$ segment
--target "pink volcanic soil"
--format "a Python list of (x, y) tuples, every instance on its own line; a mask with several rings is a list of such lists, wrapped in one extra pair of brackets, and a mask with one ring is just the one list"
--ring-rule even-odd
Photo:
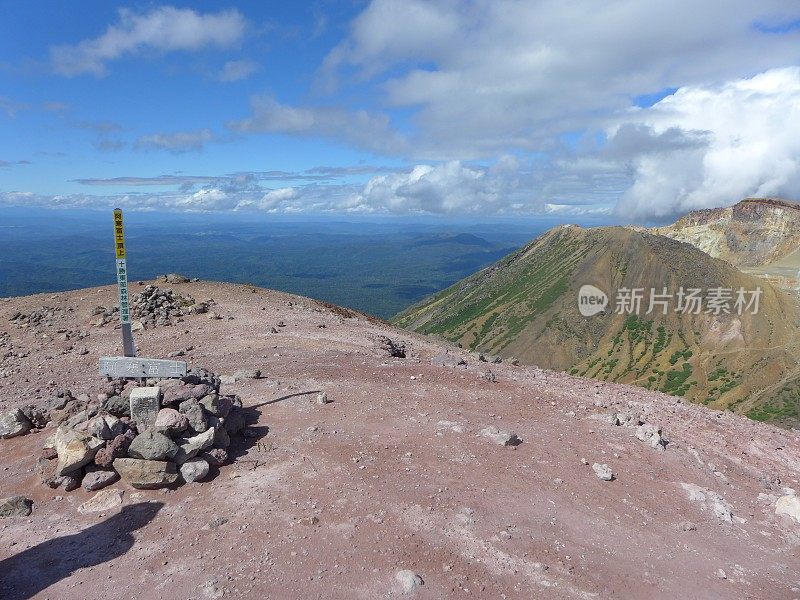
[[(82, 514), (76, 508), (94, 494), (52, 490), (40, 484), (33, 466), (49, 430), (0, 442), (0, 498), (20, 493), (36, 501), (31, 517), (0, 519), (0, 598), (388, 598), (402, 595), (394, 573), (410, 568), (425, 581), (413, 594), (420, 598), (800, 598), (800, 524), (774, 513), (774, 500), (784, 486), (798, 487), (800, 444), (799, 435), (634, 387), (599, 383), (534, 368), (484, 364), (465, 353), (466, 369), (430, 365), (442, 345), (362, 316), (348, 318), (311, 300), (244, 286), (201, 282), (167, 287), (199, 299), (215, 298), (217, 312), (234, 320), (208, 320), (204, 314), (136, 335), (141, 356), (160, 357), (193, 345), (185, 360), (225, 375), (241, 368), (260, 368), (266, 378), (223, 386), (223, 392), (237, 393), (258, 415), (257, 438), (239, 442), (236, 462), (221, 467), (211, 481), (158, 491), (137, 491), (116, 483), (125, 493), (122, 511)], [(59, 387), (96, 394), (102, 381), (95, 373), (99, 356), (119, 353), (119, 330), (89, 326), (91, 308), (115, 303), (115, 288), (105, 287), (0, 301), (0, 331), (9, 332), (14, 349), (31, 352), (25, 359), (8, 359), (1, 368), (13, 371), (0, 381), (0, 410), (47, 396)], [(59, 328), (89, 331), (84, 357), (7, 322), (15, 311), (29, 312), (43, 305), (72, 309), (48, 330), (57, 341)], [(671, 444), (659, 453), (633, 436), (633, 430), (590, 418), (614, 409), (641, 411), (649, 422), (662, 425)], [(718, 493), (732, 506), (734, 522), (724, 524), (703, 504), (690, 501), (681, 483), (695, 484)], [(524, 441), (517, 447), (499, 447), (478, 434), (488, 424), (517, 433)], [(416, 358), (390, 359), (376, 347), (377, 334), (405, 341)], [(607, 462), (617, 479), (601, 482), (590, 465)], [(332, 403), (318, 406), (311, 391), (325, 390)], [(455, 422), (465, 430), (460, 434), (439, 421)], [(490, 368), (498, 378), (494, 383), (480, 377)], [(286, 325), (276, 334), (269, 332), (281, 319)]]

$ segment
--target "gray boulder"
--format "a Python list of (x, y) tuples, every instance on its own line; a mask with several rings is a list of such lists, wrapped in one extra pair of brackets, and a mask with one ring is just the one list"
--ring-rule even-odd
[(117, 481), (119, 477), (115, 471), (102, 469), (91, 464), (86, 470), (82, 483), (82, 487), (88, 491), (97, 491)]
[(261, 371), (258, 369), (240, 369), (235, 371), (233, 375), (234, 381), (249, 379), (257, 379), (261, 378)]
[(103, 402), (103, 409), (112, 415), (119, 417), (125, 416), (130, 417), (130, 405), (129, 400), (117, 395), (112, 395)]
[(6, 439), (26, 434), (33, 428), (33, 425), (20, 408), (16, 408), (0, 414), (0, 438)]
[(22, 412), (35, 428), (40, 429), (44, 428), (51, 419), (49, 411), (46, 407), (31, 404), (21, 407)]
[(154, 461), (170, 460), (174, 458), (178, 452), (178, 446), (168, 437), (162, 433), (152, 429), (148, 429), (136, 436), (133, 440), (128, 448), (128, 456), (135, 458)]
[(198, 400), (194, 398), (191, 398), (180, 403), (179, 408), (179, 412), (185, 415), (189, 426), (192, 430), (198, 433), (202, 433), (208, 429), (208, 424), (203, 409)]
[(214, 393), (204, 396), (200, 401), (200, 403), (206, 412), (217, 417), (226, 417), (233, 404), (231, 398)]
[(208, 475), (210, 468), (209, 463), (202, 459), (198, 458), (194, 458), (187, 461), (180, 466), (180, 474), (185, 482), (190, 483), (203, 480)]
[(0, 518), (5, 518), (17, 516), (24, 517), (29, 516), (32, 511), (33, 501), (23, 496), (14, 496), (0, 499)]
[(57, 461), (40, 458), (37, 461), (36, 470), (43, 484), (53, 489), (60, 488), (68, 492), (77, 489), (80, 485), (81, 481), (80, 479), (81, 471), (79, 470), (60, 476), (56, 474)]
[(113, 463), (114, 469), (126, 483), (137, 489), (156, 489), (173, 484), (177, 481), (178, 477), (175, 464), (171, 462), (144, 460), (133, 458), (116, 458)]

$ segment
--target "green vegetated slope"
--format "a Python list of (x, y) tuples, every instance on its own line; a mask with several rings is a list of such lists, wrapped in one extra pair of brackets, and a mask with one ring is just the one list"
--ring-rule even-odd
[[(394, 323), (424, 333), (438, 335), (472, 349), (596, 379), (635, 384), (719, 408), (729, 408), (757, 419), (789, 424), (798, 420), (800, 401), (800, 370), (797, 335), (800, 315), (795, 299), (763, 280), (744, 273), (684, 242), (621, 227), (581, 228), (573, 225), (555, 228), (499, 262), (398, 314)], [(648, 315), (646, 298), (638, 315), (617, 314), (614, 310), (615, 291), (621, 288), (663, 289), (674, 292), (681, 288), (763, 289), (758, 314), (681, 314), (674, 298), (666, 315), (658, 309)], [(588, 283), (608, 292), (611, 306), (604, 313), (585, 318), (578, 310), (578, 289)]]

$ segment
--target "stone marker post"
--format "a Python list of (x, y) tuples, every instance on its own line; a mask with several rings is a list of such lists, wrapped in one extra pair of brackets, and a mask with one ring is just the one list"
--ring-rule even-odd
[(161, 392), (160, 387), (137, 387), (132, 390), (130, 396), (130, 406), (131, 420), (135, 421), (140, 432), (153, 427), (160, 409)]

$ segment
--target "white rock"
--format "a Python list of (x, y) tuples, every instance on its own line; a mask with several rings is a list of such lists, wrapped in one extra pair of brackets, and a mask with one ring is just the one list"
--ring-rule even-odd
[(396, 573), (395, 578), (398, 583), (399, 583), (402, 593), (407, 594), (414, 592), (418, 587), (424, 585), (422, 578), (414, 572), (410, 570), (401, 570)]
[(610, 467), (606, 464), (593, 463), (592, 468), (598, 478), (604, 481), (610, 481), (614, 479), (614, 475)]
[(775, 515), (786, 515), (793, 519), (800, 524), (800, 498), (792, 494), (790, 495), (784, 495), (777, 499), (775, 507)]
[(480, 434), (485, 437), (486, 437), (495, 443), (504, 446), (513, 446), (519, 444), (521, 441), (515, 433), (501, 430), (494, 426), (490, 426), (481, 430)]
[(110, 511), (122, 506), (124, 491), (116, 489), (108, 489), (99, 492), (90, 499), (79, 506), (78, 511), (82, 513)]
[(179, 467), (182, 478), (188, 483), (200, 481), (208, 475), (210, 468), (208, 462), (202, 459), (195, 458), (185, 462)]

